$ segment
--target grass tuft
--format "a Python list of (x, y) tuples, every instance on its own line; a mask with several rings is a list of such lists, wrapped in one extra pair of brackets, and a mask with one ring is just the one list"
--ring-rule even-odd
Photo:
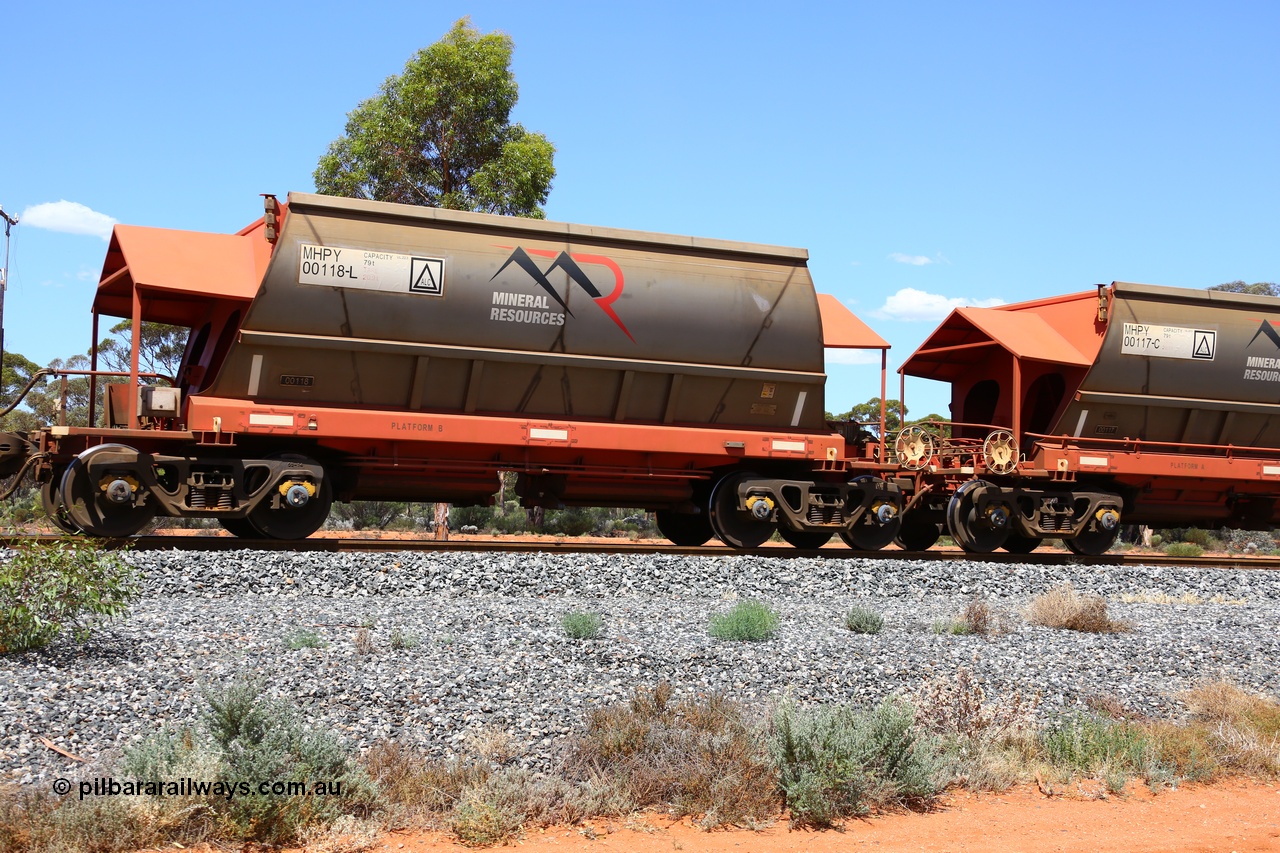
[(739, 603), (729, 611), (719, 614), (714, 614), (710, 617), (708, 631), (713, 638), (724, 640), (749, 641), (759, 641), (772, 638), (776, 634), (780, 621), (777, 613), (761, 602), (750, 600)]
[(845, 616), (845, 626), (854, 633), (863, 634), (877, 634), (883, 629), (884, 619), (880, 614), (869, 609), (855, 606)]
[(300, 629), (286, 636), (284, 643), (291, 650), (298, 650), (306, 648), (320, 649), (328, 647), (328, 642), (322, 638), (320, 634), (313, 629)]
[(1165, 554), (1169, 556), (1180, 557), (1201, 557), (1204, 553), (1204, 549), (1201, 545), (1189, 542), (1177, 542), (1166, 545), (1163, 549)]
[(603, 625), (602, 617), (592, 612), (582, 611), (572, 611), (565, 614), (561, 620), (561, 625), (567, 636), (576, 640), (595, 639), (600, 635)]

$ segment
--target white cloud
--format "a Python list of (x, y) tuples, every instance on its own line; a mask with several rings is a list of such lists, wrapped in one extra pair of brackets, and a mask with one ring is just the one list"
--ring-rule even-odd
[(907, 321), (939, 321), (946, 317), (953, 309), (960, 307), (992, 307), (1004, 304), (1003, 300), (997, 298), (978, 300), (969, 299), (964, 297), (947, 297), (922, 291), (912, 288), (904, 288), (887, 297), (885, 304), (871, 314), (872, 316), (883, 319)]
[(22, 224), (34, 227), (62, 233), (92, 235), (108, 241), (115, 219), (81, 204), (64, 200), (56, 202), (43, 203), (27, 207), (21, 215)]
[(828, 364), (863, 365), (872, 364), (878, 365), (881, 360), (881, 350), (874, 350), (835, 348), (826, 348), (825, 353), (825, 359)]
[(887, 257), (894, 261), (900, 263), (918, 266), (927, 265), (935, 262), (927, 256), (909, 255), (902, 253), (894, 252)]

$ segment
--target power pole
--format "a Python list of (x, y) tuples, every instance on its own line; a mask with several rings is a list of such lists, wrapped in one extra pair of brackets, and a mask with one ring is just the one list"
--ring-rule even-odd
[(9, 247), (11, 227), (18, 224), (19, 217), (6, 214), (0, 205), (0, 218), (3, 218), (5, 225), (5, 252), (4, 267), (0, 269), (0, 371), (2, 369), (4, 349), (3, 344), (3, 308), (4, 294), (7, 289), (9, 269)]

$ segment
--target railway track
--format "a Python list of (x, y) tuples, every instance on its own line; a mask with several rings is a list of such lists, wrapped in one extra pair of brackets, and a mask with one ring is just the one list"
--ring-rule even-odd
[[(255, 540), (219, 535), (154, 535), (101, 541), (109, 548), (129, 547), (138, 550), (222, 551), (241, 550), (284, 551), (331, 553), (360, 552), (455, 551), (522, 553), (655, 554), (678, 556), (757, 556), (781, 558), (799, 557), (823, 559), (841, 559), (877, 557), (915, 561), (953, 561), (975, 559), (985, 562), (1012, 564), (1152, 565), (1161, 566), (1280, 570), (1280, 556), (1210, 555), (1199, 557), (1177, 557), (1160, 554), (1108, 554), (1086, 558), (1064, 551), (1043, 550), (1022, 555), (1000, 551), (980, 556), (970, 555), (958, 549), (934, 549), (924, 552), (906, 552), (894, 549), (868, 552), (854, 551), (841, 544), (815, 549), (800, 549), (776, 543), (745, 550), (710, 544), (696, 547), (677, 546), (663, 540), (629, 541), (605, 541), (572, 539), (537, 540), (480, 537), (454, 538), (449, 540), (342, 537), (322, 537), (299, 540)], [(54, 533), (0, 536), (0, 546), (9, 547), (20, 544), (53, 544), (64, 538)]]

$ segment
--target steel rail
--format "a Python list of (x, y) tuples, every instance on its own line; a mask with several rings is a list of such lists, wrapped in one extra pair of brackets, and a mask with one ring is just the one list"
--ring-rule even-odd
[[(558, 553), (604, 554), (649, 554), (720, 557), (747, 556), (779, 558), (852, 559), (872, 558), (911, 561), (970, 561), (1006, 564), (1119, 566), (1124, 565), (1280, 570), (1280, 556), (1214, 555), (1198, 557), (1177, 557), (1161, 554), (1106, 554), (1090, 558), (1060, 551), (1039, 551), (1023, 555), (1000, 551), (976, 556), (956, 549), (909, 552), (896, 550), (854, 551), (840, 544), (817, 549), (797, 549), (784, 543), (743, 550), (715, 544), (692, 547), (677, 546), (661, 540), (602, 542), (570, 538), (537, 541), (482, 537), (446, 540), (345, 537), (337, 538), (322, 537), (299, 540), (254, 540), (222, 535), (183, 534), (139, 536), (126, 539), (97, 540), (109, 549), (219, 551), (245, 550), (317, 553), (394, 553), (412, 551), (439, 552)], [(0, 535), (0, 547), (53, 544), (67, 538), (56, 534)]]

